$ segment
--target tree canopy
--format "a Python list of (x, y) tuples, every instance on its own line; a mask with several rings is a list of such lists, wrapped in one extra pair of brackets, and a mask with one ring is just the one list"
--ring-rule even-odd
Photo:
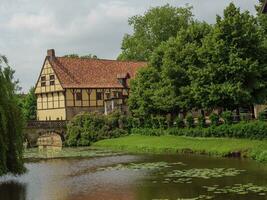
[(148, 60), (155, 48), (157, 48), (162, 42), (166, 41), (171, 37), (175, 37), (178, 31), (188, 26), (192, 20), (192, 16), (191, 7), (187, 7), (181, 8), (174, 7), (167, 4), (167, 5), (159, 7), (152, 8), (143, 15), (138, 15), (134, 16), (129, 19), (129, 25), (133, 27), (133, 35), (127, 34), (125, 35), (122, 42), (122, 52), (117, 59), (121, 60), (131, 60), (148, 61)]
[(202, 108), (211, 108), (222, 107), (228, 109), (232, 109), (244, 105), (250, 105), (256, 103), (261, 103), (265, 100), (267, 92), (266, 77), (266, 62), (264, 57), (266, 50), (262, 45), (263, 35), (258, 25), (256, 18), (247, 12), (241, 13), (239, 8), (237, 8), (232, 2), (224, 11), (223, 17), (217, 16), (217, 19), (212, 31), (202, 40), (202, 45), (198, 50), (198, 56), (204, 67), (200, 68), (195, 68), (189, 74), (191, 82), (191, 90), (197, 101), (198, 100), (202, 100), (200, 104)]
[(15, 174), (20, 173), (24, 171), (22, 155), (23, 145), (23, 137), (22, 133), (23, 123), (23, 116), (21, 111), (18, 105), (18, 101), (16, 93), (17, 89), (17, 82), (13, 78), (14, 72), (8, 65), (8, 61), (5, 56), (0, 56), (0, 175), (10, 172)]
[[(176, 35), (156, 45), (151, 48), (151, 55), (147, 57), (149, 63), (149, 67), (140, 70), (135, 80), (131, 81), (131, 93), (128, 103), (133, 115), (140, 117), (167, 113), (174, 114), (189, 111), (193, 109), (209, 110), (220, 108), (227, 110), (233, 110), (243, 106), (249, 106), (266, 101), (267, 87), (267, 83), (266, 74), (267, 70), (266, 59), (267, 48), (264, 42), (266, 38), (263, 27), (259, 21), (259, 16), (255, 17), (247, 11), (243, 12), (232, 3), (224, 10), (223, 16), (217, 16), (216, 23), (212, 25), (195, 20), (190, 17), (190, 22), (185, 26), (178, 28)], [(135, 38), (135, 42), (142, 43), (143, 40)], [(166, 27), (164, 23), (160, 25), (164, 31)]]
[(19, 106), (22, 108), (23, 114), (26, 120), (36, 120), (37, 101), (37, 100), (36, 96), (34, 92), (35, 88), (33, 86), (26, 95), (22, 94), (19, 94)]
[(85, 58), (94, 59), (98, 59), (98, 57), (97, 56), (93, 54), (89, 54), (80, 56), (77, 54), (66, 54), (68, 55), (64, 55), (63, 57), (72, 58)]

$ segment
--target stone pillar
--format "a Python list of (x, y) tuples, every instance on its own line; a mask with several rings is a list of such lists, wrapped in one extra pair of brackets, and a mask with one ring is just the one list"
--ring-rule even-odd
[(112, 99), (112, 111), (113, 111), (115, 106), (114, 105), (114, 99)]

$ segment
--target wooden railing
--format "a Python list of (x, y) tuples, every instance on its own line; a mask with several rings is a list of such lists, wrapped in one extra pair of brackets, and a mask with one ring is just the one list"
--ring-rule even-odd
[(36, 128), (49, 129), (62, 128), (66, 128), (67, 122), (68, 121), (57, 120), (59, 121), (28, 121), (27, 124), (26, 128)]

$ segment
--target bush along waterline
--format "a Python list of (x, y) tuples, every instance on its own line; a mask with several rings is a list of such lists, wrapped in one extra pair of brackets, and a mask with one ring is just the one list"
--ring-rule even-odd
[(114, 112), (106, 116), (99, 113), (82, 113), (76, 116), (71, 120), (67, 126), (67, 132), (65, 144), (67, 146), (90, 146), (91, 143), (104, 139), (114, 138), (122, 136), (127, 135), (129, 131), (128, 122), (125, 115), (123, 115), (119, 112)]
[(262, 140), (267, 139), (267, 123), (263, 117), (263, 115), (260, 120), (234, 122), (232, 114), (229, 111), (223, 112), (220, 117), (218, 114), (212, 113), (209, 118), (201, 116), (196, 119), (190, 113), (183, 120), (180, 116), (173, 119), (169, 117), (159, 116), (152, 116), (142, 119), (122, 114), (121, 112), (116, 111), (106, 116), (98, 113), (82, 113), (78, 115), (71, 121), (69, 123), (67, 127), (67, 134), (65, 144), (67, 146), (88, 146), (97, 141), (104, 139), (115, 138), (131, 134), (136, 134), (150, 136), (172, 135), (177, 136), (200, 137), (234, 138), (238, 138)]

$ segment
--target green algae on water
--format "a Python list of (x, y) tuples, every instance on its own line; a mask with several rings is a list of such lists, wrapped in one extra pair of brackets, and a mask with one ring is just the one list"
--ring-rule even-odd
[(204, 179), (217, 178), (235, 176), (239, 175), (242, 172), (244, 172), (244, 170), (239, 170), (232, 168), (214, 168), (212, 169), (197, 169), (179, 170), (174, 170), (170, 173), (165, 176), (170, 177), (176, 177), (180, 178), (184, 177), (193, 178), (200, 178)]
[(228, 186), (221, 188), (220, 189), (218, 185), (210, 186), (203, 186), (203, 188), (207, 189), (208, 192), (212, 192), (215, 194), (234, 194), (245, 195), (251, 193), (256, 193), (260, 196), (266, 196), (267, 194), (267, 186), (259, 186), (252, 184), (254, 183), (249, 183), (247, 184), (235, 184), (232, 186)]
[(120, 164), (113, 166), (101, 168), (98, 168), (99, 171), (103, 171), (120, 170), (132, 170), (136, 171), (141, 170), (158, 170), (164, 168), (172, 167), (174, 165), (182, 165), (184, 166), (186, 164), (179, 162), (174, 163), (160, 162), (153, 162), (151, 163), (134, 163), (124, 164)]

